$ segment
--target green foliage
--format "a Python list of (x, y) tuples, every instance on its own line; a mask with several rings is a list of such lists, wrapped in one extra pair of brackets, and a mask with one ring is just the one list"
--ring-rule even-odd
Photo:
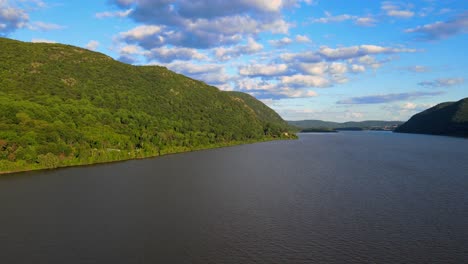
[(458, 136), (468, 137), (468, 98), (467, 98), (454, 102), (447, 102), (439, 104), (413, 116), (405, 123), (396, 129), (395, 132), (410, 133), (415, 133)]
[(37, 43), (33, 44), (0, 38), (0, 171), (11, 171), (36, 168), (48, 168), (160, 155), (169, 153), (258, 141), (275, 138), (294, 138), (287, 123), (272, 110), (251, 96), (236, 92), (221, 92), (216, 88), (156, 66), (132, 66), (115, 61), (104, 55), (75, 47), (58, 44)]
[(44, 155), (38, 155), (37, 160), (37, 162), (41, 167), (46, 168), (57, 168), (60, 162), (59, 158), (55, 155), (51, 153), (48, 153)]

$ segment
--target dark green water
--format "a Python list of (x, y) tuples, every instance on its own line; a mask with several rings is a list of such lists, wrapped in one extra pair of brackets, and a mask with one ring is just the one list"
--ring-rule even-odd
[(468, 263), (468, 139), (378, 132), (341, 132), (332, 134), (303, 134), (298, 141), (281, 141), (255, 144), (111, 164), (0, 176), (0, 263), (10, 264), (19, 263), (232, 263)]

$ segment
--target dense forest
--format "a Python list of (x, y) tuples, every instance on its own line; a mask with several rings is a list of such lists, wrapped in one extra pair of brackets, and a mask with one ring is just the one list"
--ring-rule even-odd
[(405, 123), (396, 129), (395, 132), (444, 135), (468, 137), (468, 98), (467, 98), (454, 102), (447, 102), (439, 104), (413, 116)]
[(289, 126), (279, 115), (262, 103), (249, 95), (236, 92), (224, 92), (202, 82), (180, 75), (158, 66), (133, 66), (116, 61), (105, 55), (76, 47), (59, 44), (29, 43), (0, 38), (0, 172), (46, 168), (139, 158), (200, 149), (281, 138), (294, 138)]

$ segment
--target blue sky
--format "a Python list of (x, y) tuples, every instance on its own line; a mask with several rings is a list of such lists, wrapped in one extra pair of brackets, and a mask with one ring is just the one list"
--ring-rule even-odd
[(468, 42), (468, 1), (450, 0), (441, 1), (429, 0), (400, 1), (278, 0), (95, 0), (74, 1), (52, 0), (0, 0), (0, 36), (26, 41), (64, 43), (79, 46), (104, 53), (123, 62), (138, 65), (152, 64), (165, 66), (172, 70), (206, 82), (223, 90), (236, 90), (250, 93), (274, 109), (286, 120), (317, 119), (336, 121), (381, 119), (390, 120), (405, 120), (415, 113), (441, 102), (458, 100), (468, 96), (468, 60), (465, 52)]

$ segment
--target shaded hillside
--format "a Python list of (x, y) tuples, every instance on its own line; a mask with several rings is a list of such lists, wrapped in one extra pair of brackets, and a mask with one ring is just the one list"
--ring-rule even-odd
[(0, 171), (63, 166), (151, 156), (168, 153), (283, 137), (288, 130), (288, 125), (276, 113), (254, 98), (240, 93), (221, 92), (216, 88), (157, 66), (133, 66), (118, 62), (105, 55), (76, 47), (58, 44), (36, 43), (27, 43), (0, 38)]
[(244, 105), (248, 110), (249, 108), (253, 110), (256, 116), (262, 123), (266, 134), (277, 134), (284, 130), (285, 127), (289, 127), (289, 124), (280, 117), (277, 113), (273, 111), (267, 106), (263, 103), (252, 96), (248, 94), (234, 91), (230, 91), (229, 94), (234, 97), (240, 99), (238, 100), (246, 104)]
[(324, 128), (331, 129), (354, 128), (365, 129), (380, 128), (389, 127), (397, 125), (400, 125), (404, 122), (398, 121), (383, 121), (373, 120), (357, 122), (346, 122), (342, 123), (325, 121), (319, 120), (302, 120), (298, 121), (288, 121), (289, 124), (296, 126), (300, 128)]
[(468, 137), (468, 98), (466, 98), (456, 102), (447, 102), (439, 104), (413, 116), (405, 123), (396, 129), (395, 132), (408, 133), (416, 133), (427, 134), (444, 135), (461, 136)]

